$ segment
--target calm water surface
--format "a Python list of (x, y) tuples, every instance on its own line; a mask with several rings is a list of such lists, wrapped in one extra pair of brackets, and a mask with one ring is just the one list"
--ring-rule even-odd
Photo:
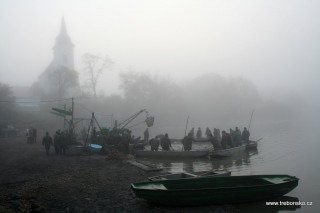
[[(320, 212), (319, 206), (320, 196), (320, 145), (319, 136), (320, 128), (308, 128), (294, 124), (277, 123), (265, 125), (267, 124), (256, 125), (256, 127), (251, 129), (251, 139), (256, 139), (263, 138), (259, 143), (257, 150), (242, 153), (232, 157), (224, 158), (210, 158), (177, 160), (159, 159), (140, 159), (143, 161), (161, 166), (167, 171), (176, 173), (184, 171), (191, 172), (210, 170), (229, 170), (234, 175), (276, 174), (287, 174), (295, 176), (300, 179), (298, 187), (286, 195), (303, 202), (312, 202), (312, 206), (283, 206), (275, 207), (265, 206), (265, 202), (254, 203), (237, 205), (233, 205), (231, 212), (253, 212), (257, 211), (257, 207), (259, 207), (259, 212), (285, 212), (289, 211), (306, 212)], [(198, 149), (212, 148), (210, 143), (193, 143), (193, 149)], [(181, 150), (182, 146), (180, 142), (175, 142), (172, 147), (176, 150)]]

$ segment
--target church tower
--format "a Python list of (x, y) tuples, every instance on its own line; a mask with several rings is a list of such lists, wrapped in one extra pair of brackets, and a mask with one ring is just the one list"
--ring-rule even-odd
[(63, 16), (62, 18), (59, 35), (56, 37), (55, 44), (53, 49), (54, 53), (53, 64), (54, 65), (56, 69), (62, 67), (66, 67), (71, 70), (74, 70), (74, 46), (67, 32), (65, 21)]
[(68, 34), (65, 22), (64, 17), (62, 17), (59, 35), (55, 38), (55, 43), (53, 49), (53, 59), (49, 65), (40, 75), (37, 82), (35, 82), (33, 86), (33, 91), (40, 96), (45, 97), (59, 97), (57, 98), (69, 97), (80, 94), (79, 79), (79, 74), (74, 69), (74, 45), (71, 40)]

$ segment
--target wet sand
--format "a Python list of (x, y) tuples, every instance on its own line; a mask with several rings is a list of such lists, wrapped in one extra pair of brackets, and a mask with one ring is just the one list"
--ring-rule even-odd
[(26, 144), (26, 137), (17, 137), (13, 138), (0, 138), (0, 212), (229, 212), (234, 210), (231, 206), (221, 206), (189, 207), (182, 208), (176, 207), (167, 207), (150, 205), (143, 201), (136, 198), (134, 194), (130, 188), (130, 184), (134, 182), (145, 181), (147, 176), (152, 176), (158, 174), (154, 172), (146, 172), (128, 163), (124, 160), (107, 160), (105, 155), (63, 156), (56, 156), (52, 146), (50, 151), (50, 155), (46, 156), (44, 148), (41, 144), (39, 138), (37, 144)]

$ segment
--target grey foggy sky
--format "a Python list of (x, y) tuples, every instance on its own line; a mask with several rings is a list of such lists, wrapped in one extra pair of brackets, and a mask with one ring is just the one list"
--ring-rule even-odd
[(82, 72), (81, 56), (86, 52), (102, 55), (107, 54), (116, 63), (113, 72), (105, 73), (100, 84), (107, 94), (119, 90), (116, 82), (118, 73), (131, 70), (148, 72), (171, 78), (176, 81), (189, 79), (203, 73), (214, 72), (224, 76), (240, 76), (253, 81), (260, 89), (272, 91), (276, 88), (285, 91), (314, 88), (320, 79), (320, 53), (320, 0), (280, 0), (276, 1), (242, 0), (134, 0), (98, 0), (94, 1), (80, 0), (76, 1), (66, 0), (51, 1), (47, 0), (0, 0), (0, 81), (11, 85), (30, 86), (51, 61), (53, 56), (52, 48), (60, 27), (61, 18), (64, 13), (69, 35), (75, 45), (75, 67), (77, 71)]

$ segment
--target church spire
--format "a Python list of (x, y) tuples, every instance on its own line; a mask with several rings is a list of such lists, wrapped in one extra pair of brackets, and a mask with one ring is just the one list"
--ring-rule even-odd
[(74, 46), (68, 34), (67, 35), (67, 30), (65, 20), (63, 15), (61, 21), (60, 31), (57, 37), (56, 38), (54, 48), (53, 47), (54, 53), (54, 66), (59, 67), (63, 66), (73, 70), (74, 68), (74, 61), (73, 50)]
[(67, 35), (67, 31), (64, 17), (63, 15), (61, 22), (60, 33), (62, 35)]

